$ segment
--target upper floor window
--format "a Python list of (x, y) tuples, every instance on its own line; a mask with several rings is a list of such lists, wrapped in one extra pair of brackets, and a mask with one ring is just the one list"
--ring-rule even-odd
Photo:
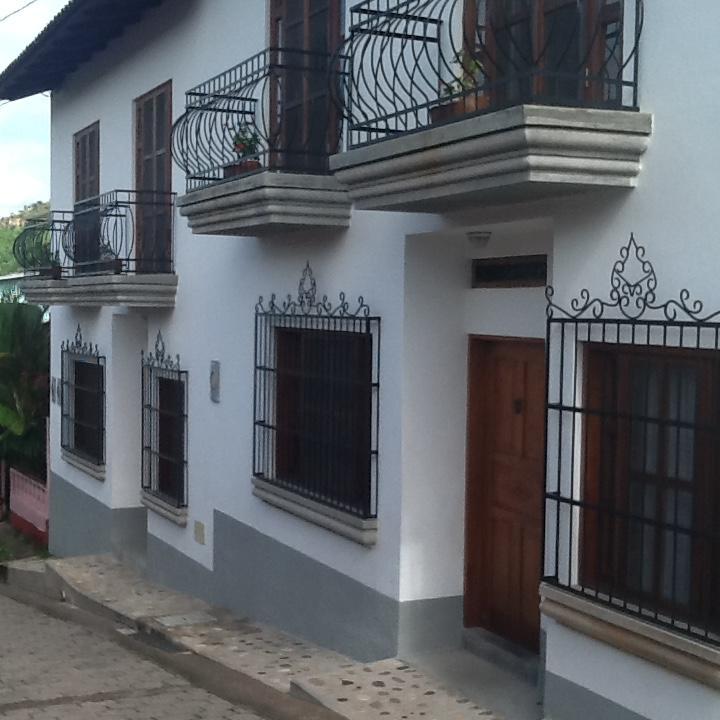
[(61, 364), (61, 444), (63, 449), (96, 466), (105, 465), (105, 358), (100, 355), (97, 346), (83, 342), (81, 327), (78, 327), (74, 341), (67, 341), (62, 345)]
[(72, 258), (76, 272), (94, 272), (101, 258), (99, 197), (100, 193), (100, 152), (99, 148), (100, 134), (99, 121), (74, 135), (74, 200)]
[(172, 82), (168, 82), (135, 100), (135, 181), (137, 197), (135, 224), (135, 239), (136, 271), (141, 272), (172, 272), (172, 205), (167, 201), (172, 189), (171, 172), (172, 94)]

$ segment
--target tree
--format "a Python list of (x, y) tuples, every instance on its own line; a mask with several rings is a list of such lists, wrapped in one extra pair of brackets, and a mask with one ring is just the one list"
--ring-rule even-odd
[(45, 421), (49, 411), (48, 381), (49, 377), (49, 324), (45, 322), (43, 309), (37, 306), (13, 302), (0, 304), (0, 456), (10, 465), (17, 466), (42, 478), (45, 466)]

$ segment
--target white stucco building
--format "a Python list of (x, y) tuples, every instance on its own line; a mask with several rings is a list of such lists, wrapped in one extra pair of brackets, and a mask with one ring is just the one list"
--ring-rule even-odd
[(52, 306), (51, 552), (61, 555), (113, 552), (157, 580), (366, 660), (460, 644), (468, 633), (487, 644), (498, 637), (538, 659), (548, 719), (699, 720), (720, 717), (720, 442), (720, 289), (717, 282), (718, 165), (716, 42), (720, 5), (700, 0), (680, 12), (671, 0), (527, 0), (511, 3), (476, 0), (297, 0), (74, 0), (0, 77), (0, 99), (52, 91), (52, 222), (25, 231), (15, 250), (28, 271), (26, 298)]

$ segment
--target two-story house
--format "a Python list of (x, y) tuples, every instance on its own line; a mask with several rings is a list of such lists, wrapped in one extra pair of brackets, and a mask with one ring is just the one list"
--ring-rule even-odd
[(718, 137), (714, 125), (720, 81), (714, 73), (720, 5), (701, 0), (682, 8), (667, 0), (252, 0), (73, 0), (0, 77), (1, 99), (52, 92), (52, 218), (23, 232), (14, 250), (28, 273), (23, 285), (27, 299), (52, 306), (51, 551), (59, 555), (114, 552), (155, 579), (365, 660), (497, 636), (539, 657), (548, 719), (667, 720), (720, 717), (720, 442), (720, 294), (716, 246)]

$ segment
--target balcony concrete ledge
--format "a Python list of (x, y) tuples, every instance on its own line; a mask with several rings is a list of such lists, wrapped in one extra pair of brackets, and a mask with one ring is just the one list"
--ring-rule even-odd
[(178, 203), (181, 215), (185, 216), (193, 233), (207, 235), (260, 236), (288, 230), (346, 228), (350, 225), (351, 203), (348, 193), (333, 176), (287, 173), (266, 171), (191, 192), (179, 199)]
[(253, 493), (256, 497), (273, 506), (333, 532), (366, 547), (371, 547), (375, 545), (377, 540), (377, 519), (364, 520), (327, 506), (278, 487), (259, 478), (253, 478)]
[(636, 185), (641, 168), (641, 159), (647, 148), (652, 130), (651, 114), (623, 111), (523, 105), (434, 127), (355, 149), (331, 157), (329, 165), (358, 208), (366, 209), (440, 213), (469, 206), (520, 202), (542, 197), (555, 197), (597, 188), (631, 188)]
[(64, 305), (98, 307), (103, 306), (120, 306), (150, 308), (159, 308), (174, 307), (179, 277), (173, 274), (126, 274), (124, 275), (97, 275), (79, 276), (60, 279), (28, 278), (20, 282), (19, 287), (28, 302), (43, 305)]
[(547, 584), (542, 584), (540, 589), (542, 614), (568, 628), (618, 649), (715, 689), (720, 689), (720, 649), (670, 629), (666, 629), (610, 607)]

